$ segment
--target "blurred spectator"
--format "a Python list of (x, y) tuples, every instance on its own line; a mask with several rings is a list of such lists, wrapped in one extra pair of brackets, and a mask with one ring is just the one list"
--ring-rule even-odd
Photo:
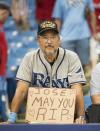
[(51, 19), (52, 11), (54, 6), (55, 0), (36, 0), (36, 19), (39, 23), (40, 22), (44, 20), (50, 20)]
[(90, 58), (92, 70), (96, 65), (96, 64), (98, 61), (98, 60), (100, 53), (100, 0), (94, 0), (94, 4), (96, 17), (96, 26), (97, 36), (99, 41), (96, 40), (92, 37), (90, 41)]
[(8, 103), (7, 91), (6, 78), (6, 74), (7, 58), (7, 42), (5, 36), (5, 32), (3, 30), (3, 25), (6, 21), (8, 17), (10, 14), (10, 7), (6, 2), (2, 1), (0, 1), (0, 109), (2, 121), (5, 121), (7, 119)]
[(94, 69), (93, 69), (91, 77), (90, 86), (90, 93), (93, 105), (94, 104), (100, 104), (100, 63), (98, 63)]
[(62, 47), (65, 48), (75, 51), (79, 56), (81, 61), (84, 68), (85, 70), (87, 66), (88, 67), (90, 60), (89, 62), (90, 57), (89, 52), (89, 40), (91, 36), (91, 34), (86, 17), (87, 12), (87, 8), (88, 8), (90, 17), (91, 19), (91, 25), (93, 29), (93, 35), (95, 38), (96, 34), (96, 21), (94, 11), (93, 1), (91, 0), (56, 0), (55, 6), (54, 8), (53, 15), (52, 15), (58, 25), (59, 30), (61, 30), (62, 42)]
[(15, 21), (17, 25), (17, 27), (20, 27), (17, 29), (27, 30), (29, 28), (28, 17), (28, 0), (12, 0), (12, 14)]
[(98, 33), (99, 32), (100, 34), (100, 0), (94, 0), (94, 4), (96, 17), (97, 23), (96, 28)]
[(98, 63), (94, 69), (93, 69), (91, 77), (90, 86), (90, 92), (92, 103), (92, 105), (88, 107), (87, 112), (86, 110), (87, 121), (90, 123), (100, 123), (100, 63)]

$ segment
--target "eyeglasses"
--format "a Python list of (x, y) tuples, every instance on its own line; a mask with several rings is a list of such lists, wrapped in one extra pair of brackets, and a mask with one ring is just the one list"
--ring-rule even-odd
[(53, 41), (58, 40), (58, 35), (48, 36), (50, 37), (46, 36), (40, 36), (39, 34), (39, 37), (46, 41), (50, 40)]

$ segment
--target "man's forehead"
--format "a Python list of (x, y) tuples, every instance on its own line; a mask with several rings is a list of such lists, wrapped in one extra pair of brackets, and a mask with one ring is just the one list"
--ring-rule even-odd
[(48, 30), (44, 31), (41, 35), (48, 35), (49, 34), (53, 35), (57, 35), (59, 34), (55, 31), (53, 30)]

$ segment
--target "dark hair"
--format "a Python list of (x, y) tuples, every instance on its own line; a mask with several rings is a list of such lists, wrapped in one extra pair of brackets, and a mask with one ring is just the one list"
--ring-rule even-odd
[(0, 2), (0, 9), (4, 9), (8, 10), (10, 15), (11, 15), (11, 11), (10, 6), (7, 2), (1, 1)]

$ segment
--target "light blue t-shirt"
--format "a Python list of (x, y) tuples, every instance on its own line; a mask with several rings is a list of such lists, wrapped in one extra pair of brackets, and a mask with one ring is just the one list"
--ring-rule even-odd
[(91, 35), (90, 30), (86, 19), (85, 12), (87, 6), (92, 12), (94, 11), (94, 7), (93, 2), (92, 0), (56, 0), (56, 1), (53, 12), (52, 17), (55, 18), (61, 19), (62, 23), (61, 32), (60, 32), (64, 43), (64, 41), (74, 40), (77, 40), (90, 37)]

